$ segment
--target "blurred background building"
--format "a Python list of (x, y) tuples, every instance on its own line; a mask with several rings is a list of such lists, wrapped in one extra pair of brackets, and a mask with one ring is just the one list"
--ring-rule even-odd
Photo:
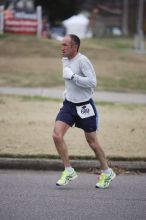
[(0, 5), (4, 5), (5, 13), (5, 19), (10, 18), (15, 14), (15, 17), (32, 19), (36, 17), (35, 16), (36, 6), (40, 5), (42, 6), (43, 18), (45, 22), (42, 29), (46, 29), (47, 35), (49, 37), (59, 37), (64, 36), (65, 33), (79, 33), (80, 29), (80, 38), (89, 37), (118, 36), (133, 36), (138, 30), (138, 24), (141, 25), (141, 29), (144, 34), (146, 33), (146, 0), (69, 0), (52, 0), (54, 1), (46, 0), (0, 0)]

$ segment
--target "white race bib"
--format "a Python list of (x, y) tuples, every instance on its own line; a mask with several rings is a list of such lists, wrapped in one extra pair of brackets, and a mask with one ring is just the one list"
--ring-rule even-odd
[(95, 115), (95, 113), (91, 104), (87, 104), (80, 106), (76, 106), (76, 109), (79, 116), (83, 119), (83, 118), (87, 118)]

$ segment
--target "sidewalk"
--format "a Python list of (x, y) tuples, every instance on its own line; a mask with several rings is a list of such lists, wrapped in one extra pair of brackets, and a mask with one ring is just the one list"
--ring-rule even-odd
[[(11, 158), (0, 158), (0, 169), (21, 169), (54, 170), (58, 170), (63, 169), (61, 160), (55, 159), (33, 159)], [(32, 96), (36, 96), (47, 97), (55, 99), (58, 98), (58, 99), (62, 99), (62, 95), (64, 90), (63, 86), (62, 88), (24, 88), (4, 87), (0, 87), (0, 94), (17, 95)], [(146, 104), (146, 94), (136, 94), (108, 92), (104, 91), (103, 92), (99, 91), (94, 93), (94, 100), (96, 101), (111, 102), (127, 104), (127, 103), (134, 104)], [(137, 171), (146, 172), (146, 160), (132, 161), (127, 160), (125, 161), (116, 160), (112, 161), (112, 159), (109, 163), (111, 167), (115, 167), (131, 171)], [(90, 171), (88, 170), (90, 169), (95, 169), (99, 167), (99, 165), (96, 160), (71, 160), (72, 165), (78, 170)]]
[[(45, 97), (62, 99), (63, 95), (64, 88), (63, 87), (51, 88), (28, 88), (10, 87), (0, 87), (0, 94), (16, 95), (33, 96), (38, 96)], [(127, 93), (121, 93), (101, 91), (96, 91), (93, 96), (93, 97), (95, 101), (112, 102), (127, 104), (129, 103), (132, 104), (146, 104), (146, 94)]]

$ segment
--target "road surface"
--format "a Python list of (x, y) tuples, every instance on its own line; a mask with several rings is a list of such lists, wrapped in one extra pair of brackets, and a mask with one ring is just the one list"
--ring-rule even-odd
[(146, 174), (134, 175), (118, 175), (116, 179), (112, 183), (108, 189), (96, 189), (95, 186), (97, 175), (90, 173), (78, 173), (78, 178), (65, 187), (57, 187), (55, 184), (61, 172), (51, 171), (9, 170), (0, 170), (0, 220), (107, 220), (142, 220), (146, 219)]

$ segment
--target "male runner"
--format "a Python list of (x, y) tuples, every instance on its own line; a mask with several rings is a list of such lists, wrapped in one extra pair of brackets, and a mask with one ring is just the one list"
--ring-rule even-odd
[(107, 188), (116, 175), (112, 169), (108, 166), (104, 151), (98, 143), (97, 134), (96, 132), (98, 127), (98, 114), (93, 100), (92, 99), (93, 92), (96, 85), (96, 75), (93, 67), (91, 63), (87, 57), (82, 54), (78, 52), (80, 45), (80, 39), (75, 35), (72, 34), (65, 36), (62, 42), (62, 53), (63, 73), (63, 77), (65, 81), (65, 99), (63, 103), (63, 106), (60, 110), (56, 118), (53, 134), (53, 139), (57, 150), (63, 162), (64, 166), (64, 170), (61, 175), (60, 179), (56, 183), (57, 186), (62, 186), (67, 184), (76, 178), (77, 174), (73, 167), (71, 166), (69, 158), (66, 144), (64, 140), (64, 136), (69, 128), (74, 125), (84, 131), (85, 137), (89, 145), (94, 152), (101, 165), (101, 174), (100, 174), (96, 184), (96, 188)]

